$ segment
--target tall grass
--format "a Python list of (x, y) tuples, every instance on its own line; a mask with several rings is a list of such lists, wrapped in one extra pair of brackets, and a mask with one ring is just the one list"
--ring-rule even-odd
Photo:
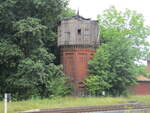
[[(38, 99), (33, 99), (25, 101), (12, 102), (8, 104), (8, 113), (15, 113), (21, 111), (27, 111), (33, 109), (39, 109), (56, 108), (70, 107), (85, 106), (97, 106), (104, 105), (121, 104), (126, 104), (132, 101), (136, 101), (142, 104), (150, 104), (150, 95), (146, 95), (148, 96), (136, 96), (122, 97), (118, 97), (112, 98), (114, 97), (81, 97), (83, 98), (75, 97), (63, 97), (65, 98), (58, 97), (51, 99), (42, 99), (44, 100)], [(3, 113), (3, 102), (0, 102), (0, 113)]]

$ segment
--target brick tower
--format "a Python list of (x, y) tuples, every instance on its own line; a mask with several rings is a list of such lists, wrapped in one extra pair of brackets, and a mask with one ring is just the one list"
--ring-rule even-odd
[(64, 72), (70, 79), (74, 86), (74, 94), (78, 94), (80, 91), (84, 89), (83, 82), (88, 74), (87, 70), (88, 68), (88, 61), (91, 59), (95, 52), (95, 48), (99, 45), (99, 39), (98, 34), (99, 36), (98, 22), (96, 21), (84, 18), (78, 15), (72, 17), (63, 19), (59, 22), (58, 31), (58, 46), (60, 49), (60, 61), (63, 66)]

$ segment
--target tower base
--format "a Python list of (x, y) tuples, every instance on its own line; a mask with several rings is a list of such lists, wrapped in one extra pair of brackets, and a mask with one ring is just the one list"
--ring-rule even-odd
[(82, 94), (82, 92), (83, 92), (85, 88), (83, 83), (86, 78), (88, 74), (88, 62), (93, 56), (95, 52), (95, 49), (89, 48), (60, 48), (60, 54), (61, 52), (60, 59), (61, 63), (63, 66), (63, 70), (66, 75), (70, 78), (70, 80), (73, 84), (74, 88), (74, 92), (73, 92), (75, 95)]

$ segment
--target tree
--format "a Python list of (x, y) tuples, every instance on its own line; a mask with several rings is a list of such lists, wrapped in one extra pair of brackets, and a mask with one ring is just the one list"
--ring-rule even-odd
[(150, 77), (150, 75), (147, 70), (147, 67), (143, 64), (138, 64), (137, 63), (136, 68), (137, 75), (145, 76), (146, 77)]
[(10, 42), (6, 40), (1, 39), (0, 42), (0, 71), (1, 69), (0, 74), (0, 94), (4, 94), (7, 90), (8, 86), (9, 88), (9, 83), (6, 82), (6, 79), (10, 77), (12, 73), (15, 73), (16, 71), (17, 65), (19, 64), (19, 60), (22, 59), (23, 54), (22, 52), (17, 45)]
[(142, 14), (139, 14), (135, 11), (131, 11), (133, 10), (126, 9), (125, 12), (118, 11), (113, 5), (110, 9), (103, 11), (105, 12), (101, 15), (98, 15), (98, 19), (100, 24), (101, 39), (101, 43), (106, 43), (110, 41), (114, 38), (116, 37), (121, 38), (129, 38), (132, 43), (132, 47), (137, 48), (136, 61), (143, 59), (145, 60), (145, 57), (147, 57), (147, 54), (149, 50), (149, 44), (147, 40), (146, 40), (150, 34), (150, 27), (144, 24), (144, 18)]
[(110, 69), (109, 60), (110, 55), (109, 51), (104, 50), (109, 48), (108, 47), (107, 45), (103, 45), (103, 49), (101, 46), (98, 50), (97, 48), (97, 53), (94, 57), (89, 63), (89, 70), (90, 76), (88, 76), (87, 80), (86, 78), (85, 85), (87, 86), (89, 93), (91, 93), (93, 95), (101, 95), (102, 91), (106, 90), (106, 89), (110, 88), (110, 85), (108, 81), (107, 81), (109, 77), (109, 67)]
[[(68, 1), (66, 0), (0, 0), (0, 52), (1, 50), (0, 57), (0, 70), (1, 68), (0, 77), (0, 95), (3, 95), (6, 91), (11, 93), (20, 99), (28, 98), (32, 96), (50, 97), (52, 95), (65, 95), (67, 86), (66, 83), (66, 79), (62, 71), (61, 66), (58, 66), (55, 64), (56, 60), (56, 47), (57, 27), (57, 23), (63, 16), (68, 15), (69, 11), (72, 11), (67, 7)], [(68, 13), (65, 12), (67, 9)]]
[[(117, 11), (114, 6), (109, 9), (104, 11), (104, 14), (98, 16), (99, 21), (100, 25), (101, 39), (101, 44), (96, 53), (94, 57), (89, 63), (89, 72), (90, 74), (85, 83), (89, 91), (93, 91), (96, 95), (96, 93), (101, 94), (102, 91), (106, 91), (107, 94), (116, 96), (119, 95), (125, 94), (127, 91), (128, 87), (136, 82), (136, 63), (140, 58), (144, 58), (144, 54), (147, 50), (149, 46), (148, 42), (145, 40), (149, 34), (150, 27), (144, 25), (144, 20), (142, 15), (135, 12), (136, 11), (126, 10), (125, 12)], [(95, 83), (96, 85), (99, 88), (95, 88)]]
[(50, 62), (47, 64), (41, 60), (37, 61), (33, 60), (35, 59), (30, 59), (28, 58), (23, 60), (22, 60), (17, 69), (17, 73), (16, 73), (7, 79), (7, 82), (9, 82), (11, 86), (10, 87), (9, 91), (11, 91), (14, 95), (17, 91), (17, 95), (16, 93), (15, 97), (16, 95), (18, 99), (23, 99), (21, 98), (27, 99), (33, 97), (31, 96), (36, 96), (44, 98), (45, 97), (51, 97), (52, 95), (59, 96), (63, 96), (69, 93), (69, 88), (67, 84), (67, 80), (64, 75), (61, 67), (57, 66), (51, 62)]

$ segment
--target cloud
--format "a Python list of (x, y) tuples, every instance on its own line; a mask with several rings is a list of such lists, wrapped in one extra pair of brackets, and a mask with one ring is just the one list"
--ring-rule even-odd
[(102, 13), (103, 10), (107, 9), (111, 6), (113, 5), (120, 10), (123, 10), (127, 8), (132, 10), (136, 10), (138, 12), (143, 14), (145, 18), (146, 24), (150, 25), (150, 15), (149, 13), (150, 9), (150, 5), (149, 7), (150, 1), (148, 0), (70, 0), (70, 4), (69, 6), (74, 9), (76, 10), (78, 9), (80, 10), (80, 14), (85, 17), (90, 18), (96, 19), (97, 15), (101, 13)]

